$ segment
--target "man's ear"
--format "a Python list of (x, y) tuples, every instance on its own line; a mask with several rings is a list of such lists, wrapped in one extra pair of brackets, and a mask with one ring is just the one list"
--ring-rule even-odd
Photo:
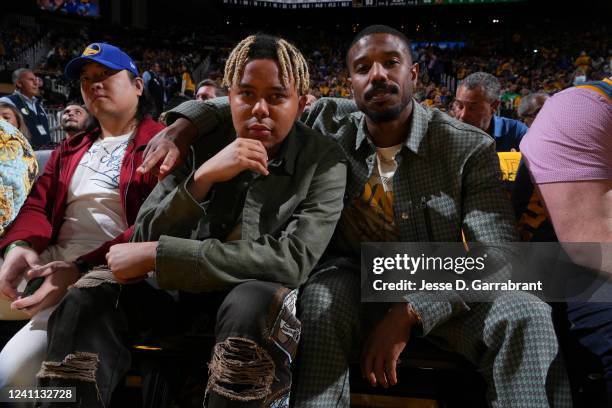
[(136, 77), (133, 82), (138, 91), (138, 96), (142, 96), (142, 95), (144, 91), (144, 80), (140, 77)]
[(491, 109), (493, 114), (495, 114), (497, 112), (498, 106), (499, 108), (501, 101), (499, 100), (494, 101), (496, 102), (491, 103)]
[(413, 63), (413, 64), (410, 71), (411, 73), (411, 80), (414, 86), (416, 87), (418, 81), (419, 71), (419, 63), (417, 62), (418, 63)]
[(296, 120), (299, 119), (305, 108), (307, 101), (307, 96), (305, 95), (300, 95), (298, 99), (298, 109), (296, 117)]

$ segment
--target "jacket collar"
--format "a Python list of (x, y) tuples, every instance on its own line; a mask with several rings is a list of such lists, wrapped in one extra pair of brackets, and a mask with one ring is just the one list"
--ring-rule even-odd
[(275, 168), (288, 174), (293, 175), (295, 168), (299, 147), (298, 139), (297, 135), (296, 124), (294, 124), (289, 133), (282, 143), (281, 146), (276, 155), (269, 163), (269, 168)]
[(22, 98), (24, 102), (33, 104), (34, 105), (37, 103), (38, 99), (35, 95), (31, 98), (28, 97), (22, 93), (17, 89), (13, 92)]
[(492, 118), (492, 135), (494, 138), (498, 138), (502, 136), (502, 133), (504, 124), (504, 120), (500, 117), (496, 115), (495, 114)]
[[(427, 134), (429, 121), (431, 113), (414, 99), (412, 100), (413, 108), (410, 120), (410, 125), (405, 139), (403, 143), (405, 147), (417, 155), (423, 158), (427, 155), (427, 150), (425, 140)], [(356, 138), (355, 150), (358, 150), (366, 139), (371, 145), (373, 145), (370, 141), (365, 118), (365, 114), (363, 114), (359, 123)]]

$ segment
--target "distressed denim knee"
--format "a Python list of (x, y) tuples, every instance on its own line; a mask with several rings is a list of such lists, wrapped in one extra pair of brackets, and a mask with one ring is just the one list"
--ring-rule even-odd
[[(295, 304), (297, 293), (276, 283), (253, 281), (239, 285), (229, 292), (218, 311), (216, 330), (216, 342), (209, 368), (209, 379), (206, 391), (210, 393), (209, 407), (220, 405), (242, 406), (257, 402), (254, 406), (272, 407), (281, 407), (288, 406), (291, 377), (290, 364), (295, 356), (300, 335), (301, 325), (295, 315)], [(221, 405), (220, 398), (224, 400)]]

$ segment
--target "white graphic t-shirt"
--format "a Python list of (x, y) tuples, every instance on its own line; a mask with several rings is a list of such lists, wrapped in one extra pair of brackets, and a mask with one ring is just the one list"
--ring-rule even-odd
[(71, 261), (97, 248), (103, 243), (116, 237), (128, 228), (126, 221), (119, 190), (120, 171), (124, 155), (130, 139), (131, 133), (114, 137), (107, 137), (96, 141), (83, 156), (73, 175), (68, 192), (64, 222), (59, 232), (57, 244), (47, 249), (43, 255), (49, 256), (49, 260), (62, 260)]

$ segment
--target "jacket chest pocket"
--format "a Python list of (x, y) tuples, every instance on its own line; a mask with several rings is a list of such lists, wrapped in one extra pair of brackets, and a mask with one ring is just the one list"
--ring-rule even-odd
[[(266, 200), (260, 202), (259, 213), (257, 222), (259, 233), (270, 233), (274, 234), (278, 233), (286, 226), (288, 221), (296, 211), (303, 200), (300, 190), (289, 184), (285, 185), (282, 181), (274, 186), (274, 191), (267, 190), (268, 195)], [(264, 195), (267, 188), (261, 190)]]
[(223, 240), (241, 219), (242, 204), (244, 191), (229, 183), (220, 183), (214, 187), (206, 209), (206, 219), (200, 221), (201, 226), (197, 229), (201, 232), (199, 238), (214, 237)]
[(456, 241), (459, 235), (460, 227), (459, 223), (460, 217), (460, 209), (458, 209), (455, 201), (449, 196), (442, 193), (437, 195), (420, 195), (414, 208), (414, 214), (420, 240), (425, 238), (429, 242), (441, 242), (445, 241), (452, 242)]

